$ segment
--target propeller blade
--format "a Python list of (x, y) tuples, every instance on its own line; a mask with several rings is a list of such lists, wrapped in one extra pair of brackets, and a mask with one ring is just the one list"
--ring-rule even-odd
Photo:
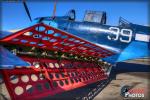
[(25, 1), (23, 1), (23, 4), (27, 14), (30, 20), (31, 21), (32, 21), (29, 10)]
[(54, 4), (53, 15), (52, 15), (54, 19), (56, 12), (56, 5), (57, 1), (56, 0)]

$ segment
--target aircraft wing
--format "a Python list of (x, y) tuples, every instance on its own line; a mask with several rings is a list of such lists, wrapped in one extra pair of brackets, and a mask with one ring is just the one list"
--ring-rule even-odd
[(0, 31), (0, 39), (1, 39), (12, 34), (13, 34), (13, 33), (5, 31)]
[(15, 67), (16, 66), (28, 66), (30, 65), (15, 55), (10, 52), (6, 49), (4, 47), (0, 46), (0, 69), (7, 69), (7, 68), (11, 69)]
[(48, 50), (58, 51), (70, 53), (84, 56), (89, 57), (103, 58), (114, 55), (114, 53), (102, 47), (96, 45), (86, 40), (84, 40), (78, 37), (61, 30), (54, 28), (50, 26), (46, 25), (42, 23), (41, 23), (19, 31), (15, 33), (4, 37), (0, 39), (0, 42), (3, 43), (15, 44), (19, 45), (23, 45), (33, 47), (35, 47)]

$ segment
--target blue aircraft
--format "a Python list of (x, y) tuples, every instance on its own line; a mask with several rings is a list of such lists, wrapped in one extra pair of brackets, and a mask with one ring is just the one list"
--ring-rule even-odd
[[(150, 27), (148, 26), (144, 26), (131, 23), (121, 17), (120, 17), (119, 21), (119, 25), (115, 26), (107, 25), (106, 24), (107, 19), (106, 12), (92, 11), (86, 11), (85, 13), (84, 20), (81, 22), (75, 20), (76, 16), (76, 14), (75, 10), (70, 10), (66, 15), (62, 16), (55, 16), (55, 11), (53, 12), (53, 16), (51, 17), (39, 17), (32, 20), (29, 10), (26, 3), (24, 2), (23, 2), (26, 12), (31, 22), (32, 23), (29, 25), (34, 25), (40, 23), (42, 23), (67, 32), (90, 42), (107, 49), (115, 53), (115, 55), (101, 59), (102, 60), (108, 62), (112, 64), (117, 64), (115, 63), (133, 59), (144, 58), (149, 58), (150, 56)], [(3, 38), (11, 34), (10, 32), (1, 32), (1, 38)]]
[[(70, 10), (65, 16), (57, 17), (58, 16), (47, 17), (43, 17), (35, 18), (33, 22), (34, 24), (37, 23), (43, 23), (68, 32), (79, 37), (89, 41), (107, 49), (108, 49), (116, 53), (116, 55), (102, 59), (104, 60), (111, 63), (115, 64), (117, 62), (121, 62), (127, 60), (142, 58), (149, 58), (150, 56), (149, 44), (150, 40), (150, 27), (148, 26), (144, 26), (131, 23), (121, 17), (120, 17), (118, 26), (114, 26), (106, 25), (106, 19), (107, 21), (106, 12), (91, 11), (87, 11), (85, 12), (85, 16), (83, 22), (75, 21), (76, 15), (75, 10)], [(28, 9), (26, 8), (29, 17), (31, 21), (31, 18)]]
[[(84, 20), (81, 22), (76, 20), (76, 13), (73, 9), (69, 11), (66, 15), (62, 16), (55, 16), (55, 12), (56, 8), (54, 8), (53, 16), (49, 17), (39, 17), (32, 20), (27, 4), (23, 2), (24, 7), (29, 18), (31, 22), (28, 28), (26, 28), (14, 33), (2, 31), (0, 35), (0, 72), (0, 79), (4, 79), (12, 99), (16, 100), (22, 99), (22, 95), (26, 95), (25, 92), (28, 92), (28, 96), (24, 97), (25, 100), (42, 97), (48, 96), (51, 94), (53, 95), (61, 92), (70, 90), (101, 81), (108, 82), (114, 78), (117, 73), (124, 72), (150, 72), (150, 67), (147, 65), (136, 64), (126, 63), (121, 63), (128, 60), (141, 59), (150, 59), (150, 27), (134, 24), (120, 17), (119, 22), (117, 26), (106, 25), (107, 19), (106, 12), (94, 11), (87, 10), (85, 13)], [(32, 85), (27, 86), (26, 89), (28, 91), (23, 92), (23, 88), (19, 86), (23, 84), (24, 88), (27, 82)], [(44, 92), (40, 92), (44, 86), (45, 87)], [(100, 77), (100, 80), (95, 79), (96, 77)], [(39, 76), (39, 82), (38, 79), (35, 75)], [(60, 64), (62, 68), (58, 69)], [(53, 88), (50, 91), (50, 85)], [(30, 82), (29, 79), (31, 73), (31, 77)], [(43, 87), (39, 85), (43, 83)], [(67, 87), (63, 87), (65, 83)], [(61, 62), (63, 58), (63, 65)], [(57, 89), (58, 83), (59, 81), (59, 86)], [(11, 85), (13, 84), (18, 84), (20, 85)], [(55, 70), (53, 69), (55, 64)], [(54, 76), (57, 79), (53, 79)], [(108, 80), (105, 80), (107, 76)], [(37, 91), (32, 94), (33, 91)], [(32, 73), (31, 72), (37, 73), (35, 74)], [(15, 75), (19, 77), (14, 77)], [(57, 52), (54, 50), (58, 50)], [(55, 61), (57, 58), (57, 62)], [(66, 67), (64, 67), (64, 63)], [(26, 66), (27, 68), (23, 68)], [(81, 69), (85, 67), (85, 69)], [(43, 81), (41, 80), (46, 79)]]

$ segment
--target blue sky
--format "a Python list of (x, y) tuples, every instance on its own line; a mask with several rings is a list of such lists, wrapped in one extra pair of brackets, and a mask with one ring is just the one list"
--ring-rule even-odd
[[(65, 1), (58, 1), (57, 6), (56, 15), (61, 16), (65, 14), (66, 14), (69, 9), (75, 9), (76, 11), (76, 16), (78, 21), (82, 21), (84, 16), (84, 12), (87, 10), (104, 11), (108, 12), (107, 13), (107, 24), (113, 25), (117, 25), (118, 23), (119, 17), (121, 16), (131, 22), (138, 24), (144, 25), (148, 25), (148, 1), (139, 2), (135, 1), (129, 2), (116, 2), (118, 1), (112, 2), (101, 2), (92, 0), (88, 2), (73, 1), (69, 2)], [(27, 27), (30, 23), (30, 22), (29, 18), (28, 18), (24, 8), (22, 2), (2, 2), (1, 5), (2, 9), (1, 16), (2, 20), (1, 24), (2, 26), (2, 30), (20, 29), (21, 28)], [(50, 1), (40, 2), (35, 2), (31, 1), (33, 2), (27, 2), (28, 7), (30, 10), (30, 14), (31, 12), (32, 19), (37, 17), (46, 16), (50, 16), (52, 15), (54, 2)]]

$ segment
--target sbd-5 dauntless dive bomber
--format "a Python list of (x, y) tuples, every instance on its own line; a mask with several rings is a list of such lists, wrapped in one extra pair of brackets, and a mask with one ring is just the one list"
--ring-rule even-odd
[[(106, 25), (106, 12), (90, 11), (86, 11), (83, 22), (75, 21), (75, 10), (70, 10), (66, 15), (61, 17), (57, 16), (47, 17), (40, 17), (36, 18), (32, 21), (29, 11), (25, 2), (24, 1), (24, 6), (29, 17), (32, 22), (30, 26), (26, 28), (14, 33), (6, 32), (1, 32), (0, 37), (0, 52), (1, 56), (0, 65), (0, 82), (1, 86), (3, 85), (2, 89), (1, 97), (6, 98), (14, 100), (31, 100), (42, 99), (46, 97), (50, 97), (67, 91), (72, 91), (75, 89), (79, 88), (105, 80), (110, 82), (113, 78), (117, 62), (125, 61), (125, 60), (141, 58), (149, 57), (150, 51), (150, 27), (144, 26), (139, 25), (131, 23), (122, 18), (120, 20), (118, 26), (114, 26)], [(129, 71), (131, 67), (126, 66)]]

